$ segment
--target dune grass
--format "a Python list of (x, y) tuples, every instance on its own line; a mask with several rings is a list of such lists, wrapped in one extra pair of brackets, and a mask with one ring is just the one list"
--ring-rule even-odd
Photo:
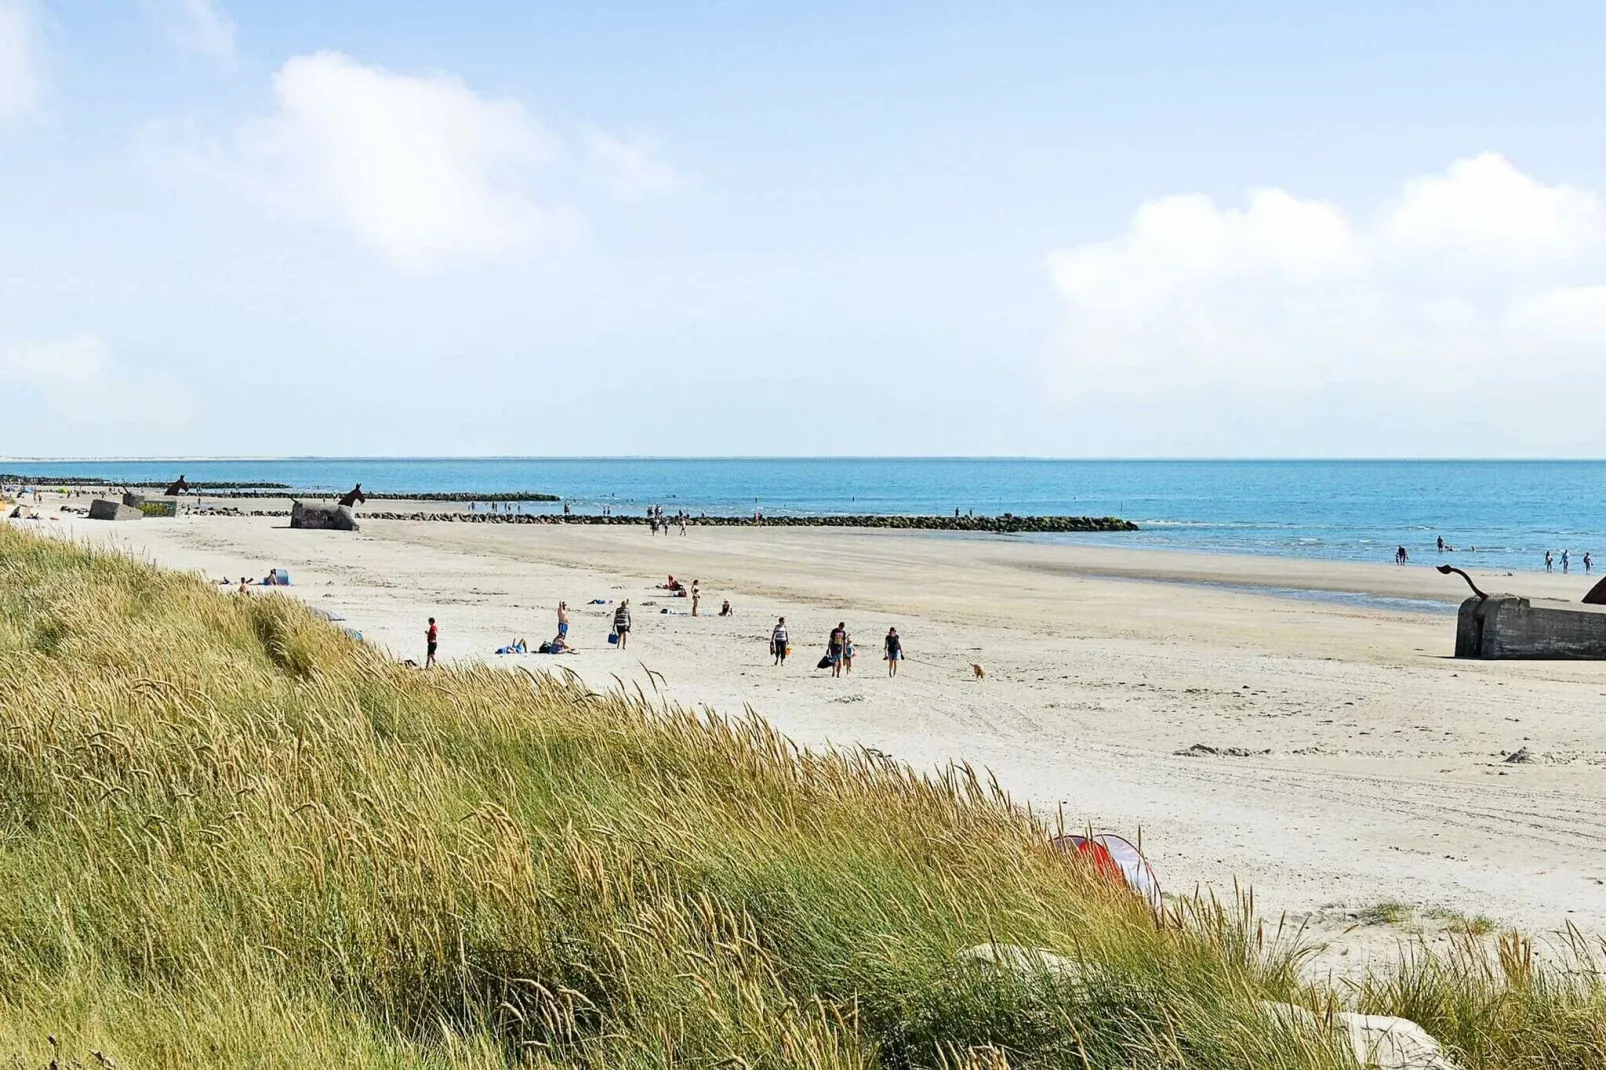
[[(1466, 1069), (1606, 1066), (1606, 996), (1592, 973), (1538, 969), (1520, 948), (1417, 959), (1348, 993), (1301, 984), (1299, 946), (1261, 928), (1245, 907), (1184, 900), (1159, 925), (1137, 900), (1048, 846), (1045, 829), (967, 767), (928, 779), (872, 754), (803, 754), (754, 716), (728, 720), (625, 693), (595, 694), (574, 681), (482, 668), (419, 672), (399, 667), (282, 596), (237, 597), (151, 565), (0, 527), (0, 1066), (247, 1067), (1023, 1067), (1337, 1070), (1354, 1064), (1322, 1034), (1300, 1034), (1256, 1001), (1289, 1000), (1326, 1015), (1343, 1005), (1411, 1017), (1448, 1042)], [(966, 960), (960, 949), (992, 943), (1048, 948), (1078, 963), (1074, 973), (1015, 973)]]

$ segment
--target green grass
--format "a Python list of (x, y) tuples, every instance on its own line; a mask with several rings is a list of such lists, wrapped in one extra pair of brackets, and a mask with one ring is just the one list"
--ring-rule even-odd
[[(480, 668), (421, 673), (396, 666), (283, 597), (236, 597), (152, 566), (7, 529), (0, 529), (0, 1066), (245, 1067), (1025, 1067), (1319, 1070), (1353, 1066), (1324, 1039), (1263, 1014), (1256, 1000), (1290, 1000), (1324, 1015), (1344, 1004), (1411, 1017), (1453, 1045), (1464, 1068), (1583, 1068), (1606, 1064), (1606, 996), (1592, 973), (1537, 968), (1516, 944), (1420, 958), (1343, 994), (1301, 983), (1301, 948), (1256, 923), (1248, 906), (1177, 900), (1159, 926), (1133, 898), (1049, 848), (1045, 829), (967, 767), (930, 779), (871, 755), (801, 753), (757, 718), (726, 720), (665, 705), (650, 695), (594, 694), (576, 682)], [(959, 959), (960, 949), (993, 941), (1050, 949), (1078, 964), (1073, 974), (1017, 974)]]
[(1403, 926), (1415, 916), (1415, 908), (1407, 904), (1391, 900), (1378, 903), (1359, 912), (1358, 918), (1363, 924), (1376, 925)]

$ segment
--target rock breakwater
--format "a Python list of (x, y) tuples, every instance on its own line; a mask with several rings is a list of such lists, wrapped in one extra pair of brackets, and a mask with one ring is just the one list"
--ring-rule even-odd
[[(1087, 532), (1123, 532), (1139, 530), (1137, 525), (1121, 518), (1077, 516), (1012, 516), (982, 517), (857, 515), (789, 516), (764, 517), (762, 527), (827, 527), (923, 530), (1007, 534), (1037, 534)], [(365, 520), (430, 521), (462, 523), (632, 526), (647, 526), (646, 517), (583, 515), (543, 515), (450, 511), (445, 512), (362, 510), (359, 517)], [(754, 527), (751, 517), (701, 516), (685, 519), (688, 527)], [(288, 516), (285, 510), (249, 510), (217, 509), (216, 515)]]

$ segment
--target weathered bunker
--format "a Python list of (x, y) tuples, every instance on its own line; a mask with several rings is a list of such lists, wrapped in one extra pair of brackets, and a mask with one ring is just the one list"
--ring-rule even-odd
[(1509, 659), (1606, 659), (1606, 605), (1585, 604), (1545, 599), (1531, 599), (1509, 593), (1469, 597), (1460, 605), (1454, 656), (1461, 658)]

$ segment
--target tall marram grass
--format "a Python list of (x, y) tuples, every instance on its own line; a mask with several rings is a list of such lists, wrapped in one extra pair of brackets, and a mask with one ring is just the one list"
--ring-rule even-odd
[[(1447, 1039), (1466, 1068), (1597, 1067), (1606, 1064), (1606, 999), (1594, 979), (1479, 955), (1417, 960), (1347, 996), (1300, 984), (1298, 947), (1265, 937), (1247, 914), (1205, 902), (1182, 903), (1161, 927), (1133, 899), (1049, 848), (1042, 828), (964, 767), (934, 779), (869, 755), (801, 753), (753, 715), (730, 721), (621, 693), (597, 695), (574, 681), (478, 668), (423, 673), (399, 667), (282, 597), (237, 598), (145, 563), (0, 528), (0, 1064), (162, 1067), (1023, 1067), (1337, 1070), (1353, 1064), (1321, 1035), (1302, 1035), (1255, 1003), (1286, 999), (1328, 1014), (1348, 998), (1372, 1012), (1405, 1012)], [(962, 948), (994, 942), (1048, 948), (1078, 963), (1074, 972), (1014, 974), (955, 956)]]

